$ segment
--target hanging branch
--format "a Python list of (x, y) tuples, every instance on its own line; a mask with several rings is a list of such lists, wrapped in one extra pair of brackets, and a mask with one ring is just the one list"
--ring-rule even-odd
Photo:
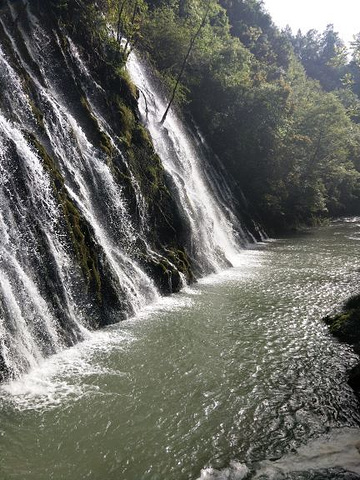
[(120, 31), (121, 30), (122, 16), (127, 0), (123, 0), (123, 1), (119, 9), (117, 27), (117, 39), (118, 43), (121, 43), (122, 37), (122, 35)]
[(189, 45), (187, 52), (182, 63), (181, 68), (179, 73), (174, 87), (172, 93), (171, 97), (166, 109), (160, 122), (161, 126), (163, 124), (167, 116), (169, 110), (175, 98), (176, 92), (182, 76), (188, 59), (190, 55), (196, 40), (205, 24), (209, 12), (210, 6), (210, 0), (208, 0), (207, 7), (202, 20), (197, 30), (191, 39)]
[(139, 92), (141, 93), (143, 97), (145, 102), (145, 106), (146, 120), (148, 120), (148, 115), (149, 111), (148, 106), (147, 98), (144, 92), (138, 87)]
[[(134, 26), (136, 14), (138, 9), (138, 1), (135, 2), (131, 23), (134, 31)], [(130, 36), (127, 38), (126, 43), (124, 49), (125, 54), (126, 54), (130, 41), (131, 40), (132, 40), (133, 35), (131, 35), (131, 38), (129, 38)]]

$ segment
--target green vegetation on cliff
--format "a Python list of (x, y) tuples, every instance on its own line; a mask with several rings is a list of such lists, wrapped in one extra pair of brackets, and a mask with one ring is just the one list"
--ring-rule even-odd
[[(153, 227), (147, 233), (151, 241), (151, 247), (161, 255), (150, 255), (144, 242), (138, 240), (133, 246), (133, 254), (154, 279), (162, 292), (167, 293), (179, 290), (182, 283), (179, 272), (190, 282), (194, 279), (190, 262), (184, 247), (185, 234), (178, 208), (168, 188), (164, 170), (159, 158), (155, 152), (149, 135), (139, 120), (137, 102), (139, 93), (131, 81), (125, 69), (126, 53), (118, 41), (114, 39), (109, 28), (110, 22), (114, 22), (114, 10), (110, 2), (92, 2), (58, 1), (54, 0), (52, 4), (58, 17), (58, 24), (61, 32), (69, 35), (76, 43), (91, 69), (91, 73), (96, 81), (103, 87), (106, 94), (106, 119), (112, 127), (122, 153), (125, 155), (125, 162), (115, 146), (99, 124), (85, 95), (81, 92), (80, 100), (83, 117), (87, 119), (87, 127), (94, 142), (104, 153), (115, 179), (126, 196), (134, 218), (138, 217), (139, 212), (136, 197), (138, 188), (146, 207), (146, 214)], [(140, 4), (133, 7), (138, 14), (141, 10)], [(67, 48), (67, 39), (63, 34), (63, 45)]]
[[(324, 76), (330, 83), (326, 86), (308, 77), (309, 72), (304, 58), (304, 67), (299, 60), (298, 49), (287, 32), (279, 32), (264, 9), (261, 1), (251, 0), (220, 1), (190, 0), (109, 0), (102, 5), (113, 23), (137, 46), (146, 51), (165, 81), (170, 96), (181, 72), (181, 79), (176, 92), (177, 104), (194, 117), (210, 144), (238, 185), (238, 197), (243, 192), (269, 230), (282, 230), (306, 223), (313, 223), (323, 218), (359, 211), (360, 179), (359, 171), (360, 131), (354, 117), (356, 108), (355, 94), (347, 88), (338, 89), (338, 83), (331, 81), (330, 75), (344, 59), (339, 41), (331, 28), (324, 35), (329, 46), (333, 39), (334, 49), (324, 48)], [(183, 63), (190, 46), (192, 47), (183, 72)], [(192, 41), (200, 25), (202, 30), (192, 45)]]

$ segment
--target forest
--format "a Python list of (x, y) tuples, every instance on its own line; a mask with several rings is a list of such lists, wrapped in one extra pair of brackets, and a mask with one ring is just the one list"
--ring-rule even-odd
[[(224, 165), (232, 180), (233, 195), (239, 199), (247, 199), (249, 211), (270, 234), (277, 234), (321, 223), (333, 217), (360, 214), (360, 33), (355, 35), (349, 49), (331, 24), (324, 31), (292, 32), (290, 28), (279, 31), (261, 0), (104, 0), (93, 4), (94, 31), (102, 32), (102, 40), (109, 39), (109, 24), (113, 30), (115, 50), (121, 45), (119, 54), (124, 65), (132, 48), (139, 48), (158, 73), (168, 98), (175, 97), (175, 104), (182, 115), (198, 124), (208, 143)], [(359, 313), (359, 296), (355, 295), (344, 306), (342, 312), (326, 318), (332, 333), (360, 348)], [(359, 371), (353, 385), (360, 389)], [(99, 5), (104, 15), (101, 19), (97, 14)]]
[[(262, 224), (270, 231), (277, 232), (315, 223), (330, 217), (359, 212), (360, 129), (360, 36), (355, 36), (350, 53), (331, 24), (323, 33), (314, 30), (293, 34), (289, 28), (281, 32), (274, 24), (262, 1), (254, 0), (179, 0), (109, 0), (93, 3), (94, 21), (106, 37), (110, 24), (118, 41), (122, 39), (124, 60), (130, 48), (139, 47), (153, 64), (166, 85), (169, 98), (177, 83), (175, 103), (184, 115), (192, 117), (235, 181), (238, 196), (245, 195)], [(99, 7), (104, 16), (97, 16)]]

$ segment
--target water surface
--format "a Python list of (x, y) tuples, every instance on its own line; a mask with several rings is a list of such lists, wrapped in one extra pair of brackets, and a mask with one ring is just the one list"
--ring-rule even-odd
[[(357, 257), (360, 238), (360, 219), (348, 219), (304, 234), (249, 248), (240, 255), (237, 267), (206, 278), (179, 294), (163, 299), (134, 319), (97, 333), (81, 344), (53, 357), (19, 381), (3, 387), (0, 396), (0, 479), (36, 480), (63, 479), (135, 480), (146, 479), (173, 480), (205, 478), (242, 478), (250, 470), (252, 476), (266, 474), (272, 478), (285, 478), (290, 467), (299, 471), (299, 447), (318, 453), (312, 463), (305, 453), (300, 467), (309, 473), (298, 478), (340, 478), (339, 467), (356, 469), (356, 439), (360, 439), (359, 403), (346, 382), (346, 370), (358, 360), (350, 347), (333, 340), (320, 318), (351, 294), (360, 277)], [(333, 460), (329, 453), (321, 454), (319, 446), (332, 443), (353, 445), (351, 461), (341, 451)], [(313, 469), (323, 468), (323, 476), (313, 477)], [(273, 464), (275, 473), (268, 471)]]

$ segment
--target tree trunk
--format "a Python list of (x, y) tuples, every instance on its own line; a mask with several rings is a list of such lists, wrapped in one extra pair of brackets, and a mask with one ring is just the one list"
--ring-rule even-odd
[(122, 35), (120, 31), (121, 30), (121, 26), (122, 14), (125, 6), (127, 2), (127, 0), (123, 0), (123, 1), (119, 9), (117, 27), (117, 40), (120, 44), (121, 43), (122, 37)]
[[(135, 4), (131, 21), (132, 25), (134, 25), (136, 15), (138, 7), (138, 3), (137, 0)], [(129, 43), (132, 38), (132, 35), (131, 38), (127, 38), (126, 43), (124, 49), (125, 55), (127, 50)]]
[(189, 46), (186, 54), (182, 63), (181, 68), (179, 73), (174, 87), (172, 93), (170, 100), (160, 122), (161, 126), (163, 124), (167, 116), (169, 110), (175, 98), (176, 92), (182, 76), (186, 66), (187, 61), (190, 55), (196, 40), (205, 24), (206, 20), (210, 7), (210, 0), (208, 0), (208, 4), (202, 20), (197, 30), (193, 36), (190, 40)]

